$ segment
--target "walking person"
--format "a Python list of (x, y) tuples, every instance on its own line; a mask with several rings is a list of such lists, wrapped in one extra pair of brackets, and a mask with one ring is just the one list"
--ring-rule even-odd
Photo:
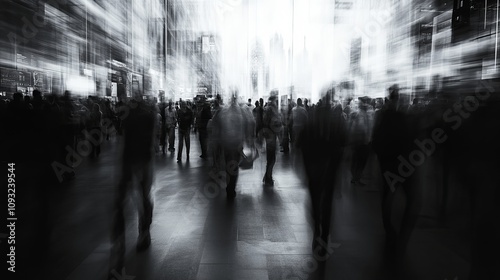
[(234, 90), (232, 94), (229, 106), (223, 108), (213, 117), (213, 124), (215, 128), (215, 138), (219, 140), (221, 149), (223, 153), (225, 174), (226, 174), (226, 191), (228, 199), (234, 199), (236, 196), (236, 188), (239, 172), (239, 165), (244, 143), (247, 143), (248, 145), (253, 147), (253, 137), (255, 126), (255, 122), (251, 116), (251, 114), (244, 111), (237, 102), (238, 94), (237, 90)]
[(134, 197), (139, 205), (139, 234), (137, 242), (136, 251), (143, 251), (150, 247), (151, 240), (150, 231), (150, 226), (152, 222), (153, 206), (151, 195), (151, 189), (153, 181), (153, 161), (155, 138), (157, 128), (157, 110), (155, 104), (147, 104), (142, 98), (141, 94), (136, 93), (135, 98), (128, 103), (129, 112), (123, 120), (123, 140), (122, 163), (121, 178), (119, 182), (115, 199), (114, 208), (112, 232), (112, 241), (110, 271), (110, 278), (114, 269), (117, 272), (121, 272), (124, 264), (125, 244), (125, 222), (124, 209), (127, 203), (127, 192), (131, 191), (132, 185), (136, 178), (139, 183), (138, 197)]
[(297, 106), (292, 109), (290, 123), (291, 123), (292, 131), (292, 142), (294, 147), (297, 148), (300, 144), (300, 137), (307, 123), (308, 119), (308, 115), (307, 111), (303, 105), (302, 99), (298, 97), (297, 102)]
[(274, 180), (272, 174), (274, 166), (276, 161), (277, 139), (279, 134), (282, 133), (282, 123), (280, 114), (278, 110), (277, 97), (277, 91), (272, 91), (269, 99), (268, 106), (264, 107), (263, 118), (263, 134), (265, 138), (266, 142), (266, 170), (265, 174), (263, 178), (263, 183), (270, 186), (274, 186)]
[(349, 141), (352, 147), (352, 151), (351, 172), (352, 176), (351, 183), (353, 184), (366, 185), (366, 183), (362, 181), (362, 177), (368, 158), (370, 150), (369, 145), (371, 141), (371, 133), (373, 124), (372, 115), (369, 111), (369, 103), (367, 97), (361, 98), (358, 104), (358, 110), (352, 113), (350, 118)]
[(208, 127), (207, 129), (208, 123), (212, 117), (211, 109), (209, 103), (203, 100), (200, 106), (196, 119), (196, 123), (199, 139), (200, 144), (201, 152), (200, 158), (204, 159), (208, 157)]
[(178, 151), (177, 162), (181, 162), (182, 158), (182, 152), (185, 143), (186, 149), (186, 161), (189, 161), (190, 145), (190, 134), (194, 119), (193, 111), (188, 107), (185, 101), (180, 101), (180, 108), (177, 113), (178, 117), (178, 126), (179, 124), (178, 132), (179, 136)]
[(167, 145), (166, 140), (167, 130), (166, 121), (166, 117), (165, 113), (167, 105), (166, 102), (162, 101), (159, 105), (158, 103), (159, 112), (161, 119), (161, 128), (159, 132), (159, 143), (161, 147), (162, 153), (163, 154), (165, 154), (166, 146)]
[(399, 174), (398, 169), (399, 162), (398, 157), (401, 155), (406, 155), (411, 147), (408, 134), (407, 125), (407, 115), (400, 105), (400, 100), (399, 89), (397, 85), (394, 85), (389, 88), (389, 95), (386, 103), (383, 108), (377, 112), (373, 131), (373, 149), (377, 155), (383, 180), (382, 215), (382, 219), (386, 237), (386, 251), (390, 256), (394, 256), (397, 248), (398, 230), (392, 221), (392, 217), (394, 210), (395, 193), (397, 192), (406, 197), (406, 192), (405, 187), (409, 182), (401, 182), (394, 180), (387, 176), (389, 174)]
[(332, 107), (332, 100), (335, 93), (334, 88), (330, 88), (323, 97), (321, 102), (313, 111), (301, 138), (302, 148), (305, 170), (307, 177), (312, 206), (312, 215), (314, 224), (312, 250), (322, 258), (327, 257), (324, 247), (319, 244), (327, 244), (330, 237), (330, 228), (332, 211), (333, 195), (336, 182), (338, 169), (342, 161), (343, 149), (345, 142), (345, 119), (340, 105)]
[(170, 101), (167, 108), (165, 108), (165, 120), (166, 132), (168, 140), (168, 151), (173, 152), (175, 151), (175, 130), (178, 118), (177, 111), (173, 105), (173, 101)]

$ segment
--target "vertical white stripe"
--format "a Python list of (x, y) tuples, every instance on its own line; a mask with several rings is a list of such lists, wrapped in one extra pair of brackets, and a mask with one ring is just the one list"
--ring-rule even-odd
[(498, 12), (499, 4), (500, 0), (497, 0), (496, 13), (496, 24), (495, 41), (495, 55), (494, 68), (496, 71), (497, 64), (498, 46), (498, 24), (499, 16)]

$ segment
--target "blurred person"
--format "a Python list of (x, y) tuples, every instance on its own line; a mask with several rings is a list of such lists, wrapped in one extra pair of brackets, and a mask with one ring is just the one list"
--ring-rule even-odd
[(197, 127), (201, 152), (200, 158), (204, 159), (208, 157), (208, 136), (209, 138), (208, 131), (208, 123), (212, 117), (211, 109), (209, 103), (205, 101), (199, 106), (202, 107), (198, 110), (198, 114), (196, 120), (196, 125)]
[(162, 153), (165, 154), (166, 146), (167, 127), (166, 124), (166, 117), (165, 113), (167, 106), (166, 102), (162, 101), (158, 106), (159, 112), (161, 119), (161, 126), (159, 139), (159, 143), (161, 147)]
[(154, 104), (153, 105), (157, 107), (157, 124), (156, 124), (159, 129), (156, 130), (155, 141), (155, 146), (154, 144), (155, 152), (155, 153), (159, 153), (161, 150), (162, 154), (164, 154), (163, 147), (164, 149), (164, 145), (161, 144), (161, 141), (163, 125), (162, 116), (159, 111), (160, 108)]
[(326, 257), (325, 246), (319, 246), (329, 243), (333, 196), (334, 189), (337, 181), (337, 172), (342, 160), (346, 134), (346, 121), (341, 106), (332, 107), (332, 99), (335, 93), (335, 88), (330, 88), (323, 95), (322, 100), (314, 109), (303, 132), (302, 139), (302, 148), (305, 170), (307, 177), (312, 206), (313, 230), (313, 236), (312, 249), (314, 254), (319, 254), (320, 257)]
[(287, 154), (289, 153), (290, 148), (291, 134), (292, 134), (290, 125), (291, 113), (291, 112), (293, 108), (293, 104), (291, 99), (288, 99), (286, 106), (282, 106), (281, 114), (282, 116), (283, 125), (283, 129), (281, 135), (281, 148), (280, 152)]
[(134, 197), (139, 206), (139, 234), (136, 247), (136, 251), (142, 251), (149, 248), (151, 241), (150, 230), (150, 226), (152, 222), (153, 206), (153, 201), (151, 197), (151, 189), (153, 181), (153, 171), (154, 139), (157, 128), (157, 107), (151, 104), (147, 104), (139, 93), (135, 93), (134, 98), (127, 104), (129, 113), (123, 120), (123, 132), (121, 177), (118, 184), (115, 197), (112, 233), (111, 232), (112, 241), (110, 267), (110, 277), (113, 270), (121, 272), (124, 264), (125, 244), (125, 224), (124, 209), (127, 203), (127, 192), (132, 191), (134, 181), (139, 182), (138, 197)]
[(254, 109), (254, 105), (252, 103), (252, 99), (248, 99), (248, 101), (246, 105), (252, 110)]
[(377, 112), (373, 130), (373, 149), (377, 155), (383, 180), (382, 209), (382, 218), (386, 236), (386, 246), (387, 252), (391, 257), (395, 252), (397, 241), (397, 230), (391, 219), (393, 212), (395, 193), (405, 193), (404, 187), (406, 183), (402, 183), (388, 177), (388, 174), (399, 174), (398, 169), (399, 160), (398, 156), (407, 154), (408, 146), (408, 140), (406, 124), (406, 114), (400, 106), (400, 97), (398, 85), (394, 85), (389, 88), (387, 100), (383, 108)]
[(233, 90), (229, 106), (223, 108), (213, 117), (213, 121), (215, 137), (219, 140), (221, 149), (222, 149), (224, 161), (224, 167), (226, 175), (226, 192), (228, 200), (236, 197), (236, 188), (239, 172), (239, 165), (244, 144), (252, 145), (253, 131), (255, 123), (249, 112), (245, 112), (243, 108), (237, 103), (238, 97), (238, 90)]
[(95, 103), (92, 105), (92, 109), (89, 116), (88, 128), (92, 131), (93, 134), (98, 132), (98, 140), (96, 141), (91, 141), (92, 146), (91, 157), (99, 157), (101, 150), (101, 142), (103, 137), (102, 134), (102, 117), (103, 115), (100, 109), (100, 108), (99, 104)]
[(302, 100), (303, 99), (299, 98), (297, 100), (297, 106), (292, 109), (291, 118), (290, 123), (291, 123), (293, 135), (292, 136), (294, 147), (299, 147), (300, 145), (300, 137), (302, 134), (302, 132), (306, 125), (308, 120), (308, 114), (306, 110), (303, 105)]
[(263, 127), (263, 111), (264, 113), (263, 104), (263, 100), (261, 97), (260, 102), (258, 101), (255, 102), (255, 107), (252, 111), (252, 113), (254, 117), (256, 125), (256, 131), (257, 143), (261, 148), (263, 144), (262, 134), (261, 131)]
[(358, 103), (358, 109), (353, 111), (351, 114), (349, 122), (349, 143), (351, 146), (352, 151), (351, 168), (351, 176), (352, 174), (351, 183), (353, 184), (366, 185), (366, 183), (361, 180), (362, 176), (369, 154), (369, 144), (371, 140), (371, 135), (373, 123), (372, 119), (372, 115), (368, 112), (369, 110), (368, 98), (364, 97)]
[(173, 152), (175, 151), (175, 131), (177, 120), (178, 118), (176, 109), (175, 109), (172, 101), (170, 101), (167, 108), (165, 108), (165, 121), (166, 131), (168, 139), (168, 151)]
[(268, 101), (268, 105), (264, 108), (263, 117), (263, 125), (262, 132), (266, 142), (266, 170), (265, 174), (263, 178), (263, 182), (267, 185), (272, 186), (274, 185), (274, 180), (272, 175), (274, 166), (276, 161), (277, 138), (280, 133), (282, 133), (282, 123), (280, 114), (278, 110), (277, 97), (277, 92), (272, 91)]
[(209, 122), (207, 126), (208, 130), (209, 130), (210, 148), (212, 155), (212, 159), (213, 167), (216, 172), (223, 170), (221, 167), (222, 163), (222, 157), (223, 155), (220, 138), (221, 137), (220, 132), (220, 123), (214, 122), (215, 117), (218, 115), (223, 107), (222, 97), (218, 94), (217, 94), (213, 104), (211, 112), (212, 112), (212, 118)]
[[(103, 116), (108, 120), (115, 122), (116, 116), (110, 100), (108, 99), (107, 98), (104, 102), (104, 107)], [(105, 130), (104, 132), (106, 136), (106, 140), (109, 141), (109, 138), (112, 131), (110, 130), (109, 126), (105, 126)]]
[(185, 101), (180, 101), (180, 108), (177, 113), (178, 119), (178, 133), (179, 137), (178, 150), (177, 162), (180, 162), (182, 159), (182, 152), (185, 142), (186, 150), (186, 160), (189, 161), (190, 143), (190, 138), (191, 126), (193, 125), (194, 119), (193, 112)]
[(308, 113), (308, 115), (311, 109), (311, 106), (309, 105), (309, 101), (306, 97), (304, 100), (304, 107)]
[[(62, 150), (61, 154), (66, 154), (67, 150), (65, 149), (71, 149), (76, 150), (76, 140), (78, 124), (77, 119), (75, 116), (75, 108), (74, 104), (72, 100), (72, 95), (70, 91), (66, 90), (63, 95), (59, 100), (60, 107), (62, 115), (62, 136), (60, 140), (60, 147)], [(72, 179), (76, 176), (74, 166), (68, 166), (73, 172), (65, 173), (66, 179)]]

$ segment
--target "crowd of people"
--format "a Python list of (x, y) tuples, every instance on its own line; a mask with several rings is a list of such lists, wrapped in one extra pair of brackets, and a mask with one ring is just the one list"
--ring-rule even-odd
[[(312, 246), (313, 252), (320, 253), (329, 239), (333, 196), (339, 176), (349, 176), (350, 183), (361, 188), (368, 184), (364, 176), (369, 158), (376, 158), (383, 187), (381, 209), (388, 253), (392, 256), (405, 253), (411, 231), (415, 228), (417, 219), (414, 209), (420, 203), (420, 196), (429, 168), (440, 183), (439, 214), (445, 220), (451, 188), (462, 188), (469, 194), (473, 228), (472, 273), (476, 275), (493, 275), (495, 259), (490, 248), (499, 248), (498, 240), (493, 234), (498, 233), (498, 225), (491, 225), (491, 221), (499, 217), (498, 205), (499, 193), (494, 175), (499, 166), (499, 128), (494, 93), (478, 90), (474, 93), (463, 95), (436, 93), (416, 98), (410, 104), (402, 99), (397, 84), (389, 87), (386, 99), (373, 99), (366, 96), (340, 101), (336, 100), (335, 87), (328, 88), (316, 104), (312, 104), (306, 99), (289, 100), (285, 106), (278, 107), (278, 91), (272, 91), (266, 103), (263, 99), (255, 102), (239, 103), (238, 90), (232, 90), (226, 105), (219, 95), (213, 100), (200, 99), (196, 101), (158, 102), (137, 95), (129, 101), (112, 102), (101, 98), (76, 99), (68, 92), (61, 96), (49, 95), (43, 98), (41, 93), (35, 90), (32, 98), (16, 92), (11, 100), (0, 102), (2, 139), (2, 156), (8, 161), (22, 162), (34, 159), (52, 171), (52, 178), (67, 180), (75, 176), (74, 151), (95, 158), (99, 157), (101, 143), (114, 137), (123, 137), (123, 172), (115, 205), (115, 223), (113, 229), (114, 255), (119, 256), (124, 254), (124, 225), (123, 210), (126, 192), (134, 177), (138, 177), (141, 187), (141, 207), (138, 250), (146, 250), (150, 243), (149, 226), (152, 220), (152, 203), (150, 191), (153, 180), (153, 159), (155, 153), (177, 152), (177, 162), (190, 161), (190, 135), (197, 132), (202, 159), (210, 159), (215, 168), (226, 173), (226, 193), (229, 200), (234, 199), (237, 193), (238, 167), (247, 155), (242, 152), (246, 146), (256, 153), (266, 152), (266, 169), (262, 180), (265, 186), (272, 187), (275, 182), (273, 171), (278, 151), (299, 155), (310, 192), (314, 236)], [(392, 221), (396, 194), (405, 198), (406, 203), (401, 224), (398, 228)], [(338, 173), (346, 154), (350, 155), (350, 174)], [(57, 172), (53, 162), (64, 163), (64, 172)], [(114, 260), (114, 267), (123, 266), (123, 258)], [(462, 185), (451, 185), (450, 178), (457, 178)], [(486, 246), (484, 236), (496, 241)], [(85, 140), (91, 144), (83, 147), (80, 140)], [(423, 164), (429, 167), (419, 169)]]

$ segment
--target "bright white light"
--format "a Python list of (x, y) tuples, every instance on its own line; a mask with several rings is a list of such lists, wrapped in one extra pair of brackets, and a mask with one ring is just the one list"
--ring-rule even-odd
[(69, 77), (66, 84), (68, 89), (69, 90), (73, 93), (79, 95), (85, 95), (92, 94), (92, 93), (94, 89), (94, 84), (93, 80), (89, 79), (88, 77), (76, 76), (73, 76)]

